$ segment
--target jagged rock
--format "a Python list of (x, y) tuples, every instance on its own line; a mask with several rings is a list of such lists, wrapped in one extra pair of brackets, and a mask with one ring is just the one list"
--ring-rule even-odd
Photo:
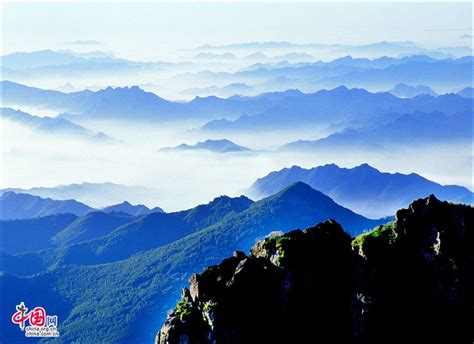
[(190, 278), (190, 290), (183, 289), (182, 298), (156, 337), (158, 344), (190, 343), (397, 343), (406, 342), (431, 343), (472, 343), (474, 339), (474, 247), (473, 208), (439, 201), (433, 196), (413, 202), (408, 209), (398, 210), (395, 221), (353, 239), (335, 221), (330, 220), (305, 230), (296, 230), (257, 242), (247, 257), (243, 252), (234, 252), (233, 256)]

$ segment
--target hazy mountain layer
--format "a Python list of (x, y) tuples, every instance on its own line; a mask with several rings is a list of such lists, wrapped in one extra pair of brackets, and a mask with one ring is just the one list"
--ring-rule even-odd
[(364, 215), (371, 217), (379, 217), (392, 214), (398, 209), (406, 206), (414, 199), (424, 197), (433, 194), (441, 199), (468, 204), (472, 204), (474, 194), (465, 187), (450, 185), (444, 186), (429, 180), (417, 174), (384, 173), (366, 164), (351, 168), (341, 168), (334, 164), (306, 169), (296, 166), (269, 173), (267, 176), (258, 179), (250, 188), (250, 195), (257, 197), (265, 197), (281, 189), (298, 181), (303, 182), (333, 198), (336, 202)]
[(210, 151), (218, 153), (222, 153), (241, 152), (250, 151), (249, 148), (238, 145), (233, 142), (229, 140), (224, 139), (220, 140), (212, 140), (210, 139), (203, 142), (198, 142), (194, 145), (182, 144), (175, 147), (166, 147), (161, 149), (161, 151), (167, 151), (171, 152), (176, 151), (190, 151), (203, 150)]

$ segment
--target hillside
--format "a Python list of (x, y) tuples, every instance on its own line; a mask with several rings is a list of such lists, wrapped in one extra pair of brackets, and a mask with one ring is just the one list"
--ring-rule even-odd
[(5, 258), (3, 266), (3, 270), (19, 275), (29, 275), (45, 271), (53, 266), (70, 264), (91, 265), (113, 262), (128, 258), (135, 254), (166, 245), (199, 230), (231, 217), (247, 209), (253, 202), (245, 197), (232, 198), (225, 196), (221, 196), (208, 203), (191, 209), (173, 213), (156, 212), (137, 217), (126, 216), (127, 214), (114, 212), (109, 214), (102, 212), (92, 212), (78, 219), (58, 233), (53, 239), (53, 244), (62, 246), (38, 252), (30, 252)]
[(108, 234), (118, 227), (135, 219), (134, 217), (125, 213), (117, 213), (115, 212), (110, 214), (99, 211), (93, 211), (77, 219), (66, 227), (65, 227), (52, 238), (55, 245), (64, 246), (69, 245), (83, 241), (99, 238)]
[(7, 253), (12, 254), (16, 253), (34, 251), (53, 247), (54, 243), (53, 238), (65, 228), (72, 224), (78, 217), (72, 214), (57, 214), (31, 219), (4, 220), (0, 220), (1, 239), (0, 244), (0, 253)]

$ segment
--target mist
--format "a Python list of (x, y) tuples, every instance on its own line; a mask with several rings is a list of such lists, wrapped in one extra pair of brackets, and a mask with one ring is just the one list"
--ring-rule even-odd
[(323, 152), (285, 152), (274, 149), (295, 138), (314, 137), (318, 133), (287, 130), (283, 136), (276, 132), (265, 134), (246, 133), (242, 134), (234, 133), (231, 138), (233, 142), (250, 148), (255, 151), (234, 153), (216, 153), (208, 151), (164, 152), (159, 149), (184, 143), (190, 144), (210, 138), (199, 131), (188, 129), (198, 127), (202, 122), (194, 121), (163, 124), (135, 123), (115, 121), (89, 121), (80, 123), (89, 129), (103, 132), (115, 139), (113, 143), (104, 143), (65, 136), (40, 133), (3, 119), (3, 156), (4, 164), (2, 188), (11, 187), (25, 188), (87, 182), (110, 182), (128, 185), (139, 185), (156, 189), (156, 198), (143, 201), (148, 206), (159, 206), (169, 212), (189, 208), (207, 202), (220, 195), (237, 196), (247, 193), (247, 188), (257, 179), (275, 170), (296, 165), (308, 168), (333, 162), (342, 167), (353, 167), (366, 162), (384, 172), (416, 173), (442, 184), (460, 184), (472, 189), (472, 149), (465, 143), (420, 147), (393, 148), (386, 152), (357, 150), (345, 151), (335, 149)]

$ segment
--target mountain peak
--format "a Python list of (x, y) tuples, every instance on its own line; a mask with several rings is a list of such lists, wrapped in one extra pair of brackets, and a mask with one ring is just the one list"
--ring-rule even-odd
[(213, 205), (213, 206), (225, 203), (238, 203), (238, 202), (247, 204), (249, 207), (253, 202), (253, 201), (247, 197), (242, 195), (238, 197), (231, 197), (226, 195), (222, 195), (215, 198), (206, 205)]
[(342, 85), (340, 86), (335, 88), (329, 91), (334, 92), (346, 92), (350, 90), (349, 88), (344, 85)]
[(354, 167), (354, 169), (358, 170), (367, 171), (380, 172), (380, 171), (366, 163), (364, 163), (358, 166)]
[(123, 212), (133, 216), (139, 216), (143, 215), (148, 214), (152, 212), (149, 208), (142, 204), (134, 205), (128, 202), (129, 201), (124, 201), (124, 202), (106, 207), (101, 210), (106, 213), (119, 212)]
[(299, 181), (296, 182), (288, 186), (275, 195), (275, 196), (279, 196), (280, 198), (293, 197), (305, 197), (305, 198), (316, 193), (320, 194), (324, 196), (323, 194), (318, 191), (314, 189), (309, 185), (303, 182)]

